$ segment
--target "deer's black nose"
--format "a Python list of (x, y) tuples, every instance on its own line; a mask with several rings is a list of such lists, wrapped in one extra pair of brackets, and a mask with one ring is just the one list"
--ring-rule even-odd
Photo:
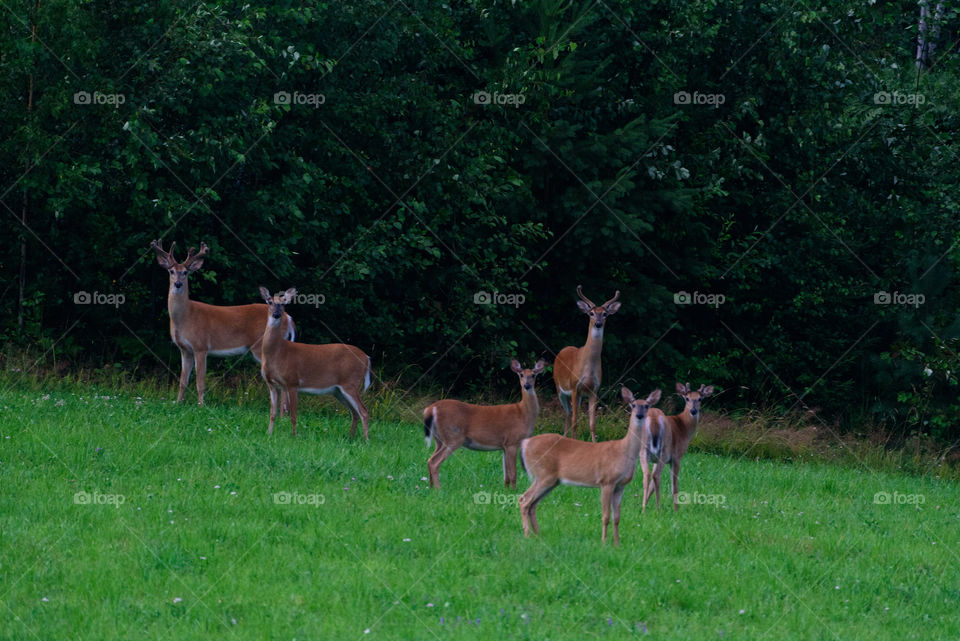
[(696, 416), (698, 414), (698, 410), (696, 409), (691, 409), (691, 414), (692, 416)]
[(273, 313), (273, 318), (276, 319), (280, 319), (281, 317), (281, 313), (278, 311), (277, 311)]
[(603, 327), (603, 322), (598, 320), (598, 321), (595, 322), (595, 327), (599, 329)]
[(182, 287), (182, 281), (176, 281), (174, 284), (175, 287), (178, 288)]
[(524, 384), (524, 386), (523, 386), (525, 390), (529, 390), (532, 389), (532, 385), (530, 384)]

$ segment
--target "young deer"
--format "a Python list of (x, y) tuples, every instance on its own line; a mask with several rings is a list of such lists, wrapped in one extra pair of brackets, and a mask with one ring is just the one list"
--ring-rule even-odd
[(503, 450), (503, 463), (505, 486), (515, 488), (517, 473), (517, 454), (521, 441), (532, 434), (539, 409), (535, 388), (535, 378), (546, 368), (546, 362), (540, 359), (532, 369), (523, 369), (517, 360), (511, 361), (511, 370), (519, 376), (522, 398), (519, 403), (494, 406), (479, 406), (451, 399), (440, 400), (424, 409), (425, 436), (428, 448), (432, 439), (436, 439), (435, 451), (427, 462), (431, 486), (439, 489), (439, 467), (454, 451), (463, 446), (469, 449), (487, 451)]
[(638, 399), (624, 386), (621, 392), (624, 401), (630, 405), (631, 413), (628, 431), (623, 439), (598, 443), (588, 443), (554, 434), (543, 434), (526, 439), (521, 443), (521, 461), (534, 482), (519, 500), (522, 522), (525, 536), (539, 532), (536, 516), (537, 503), (560, 483), (601, 488), (602, 516), (602, 540), (605, 541), (612, 511), (614, 530), (614, 544), (619, 546), (619, 526), (621, 501), (625, 486), (633, 479), (642, 446), (642, 424), (648, 413), (661, 397), (661, 390), (656, 389), (645, 399)]
[(621, 305), (617, 300), (620, 292), (616, 291), (615, 296), (600, 306), (596, 306), (582, 294), (582, 288), (578, 285), (577, 292), (581, 300), (577, 304), (580, 310), (590, 318), (586, 343), (581, 347), (569, 346), (562, 349), (555, 359), (553, 375), (557, 386), (558, 396), (565, 413), (564, 436), (571, 436), (575, 439), (579, 438), (577, 425), (580, 400), (585, 392), (588, 396), (588, 409), (591, 440), (596, 443), (595, 420), (597, 396), (601, 381), (601, 355), (604, 325), (607, 317), (617, 312)]
[(261, 373), (269, 388), (271, 405), (268, 434), (272, 434), (278, 411), (278, 405), (282, 394), (289, 406), (293, 435), (296, 435), (298, 391), (313, 394), (331, 394), (350, 411), (352, 420), (349, 436), (355, 437), (358, 416), (362, 423), (364, 438), (369, 441), (369, 413), (359, 395), (369, 387), (371, 380), (370, 358), (360, 349), (352, 345), (338, 344), (312, 345), (286, 341), (286, 316), (283, 309), (296, 296), (296, 288), (291, 288), (272, 297), (268, 290), (261, 286), (260, 291), (269, 309), (263, 334)]
[[(226, 356), (241, 355), (249, 351), (256, 361), (260, 361), (261, 343), (263, 335), (263, 319), (268, 309), (263, 303), (235, 306), (215, 306), (189, 299), (188, 276), (202, 267), (208, 248), (204, 242), (196, 254), (191, 246), (182, 264), (173, 257), (174, 242), (168, 251), (163, 251), (160, 241), (154, 240), (150, 245), (156, 254), (158, 263), (169, 272), (168, 308), (171, 338), (181, 352), (181, 372), (177, 402), (182, 402), (194, 364), (197, 370), (196, 383), (200, 406), (204, 404), (206, 356)], [(292, 319), (287, 317), (289, 330), (286, 338), (293, 341), (295, 330)]]
[[(642, 512), (644, 510), (652, 492), (656, 492), (657, 507), (660, 508), (660, 478), (663, 466), (668, 462), (671, 467), (671, 481), (674, 509), (678, 511), (678, 477), (680, 466), (680, 461), (685, 453), (695, 432), (699, 419), (701, 401), (713, 393), (715, 387), (702, 385), (698, 391), (691, 391), (689, 384), (676, 383), (676, 392), (685, 399), (685, 407), (680, 415), (666, 416), (661, 410), (654, 408), (647, 415), (644, 425), (644, 455), (641, 459), (643, 489)], [(652, 475), (649, 467), (650, 463), (655, 463)]]

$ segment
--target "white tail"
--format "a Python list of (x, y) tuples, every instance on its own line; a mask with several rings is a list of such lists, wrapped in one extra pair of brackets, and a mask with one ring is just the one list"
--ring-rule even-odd
[[(262, 304), (231, 306), (216, 306), (190, 300), (188, 276), (202, 266), (209, 248), (203, 242), (197, 254), (191, 246), (183, 263), (176, 261), (172, 254), (176, 243), (171, 244), (169, 251), (164, 251), (160, 242), (156, 240), (151, 243), (159, 264), (169, 272), (168, 310), (170, 319), (170, 333), (173, 341), (181, 351), (181, 370), (177, 402), (182, 402), (194, 365), (197, 371), (196, 383), (199, 404), (204, 405), (206, 362), (207, 355), (224, 356), (240, 355), (249, 351), (259, 363), (261, 357), (261, 345), (263, 333), (263, 320), (267, 312), (267, 306)], [(294, 326), (292, 319), (288, 317), (289, 339), (293, 340)]]
[(519, 403), (495, 406), (474, 405), (451, 399), (441, 400), (424, 409), (425, 438), (428, 447), (436, 438), (436, 449), (429, 459), (428, 468), (431, 486), (439, 488), (439, 466), (456, 450), (462, 446), (469, 449), (486, 451), (503, 450), (503, 464), (505, 485), (515, 487), (517, 452), (522, 440), (532, 434), (539, 409), (535, 388), (535, 378), (546, 368), (546, 362), (540, 359), (532, 369), (523, 369), (517, 360), (512, 360), (511, 369), (519, 376), (522, 398)]
[[(646, 419), (644, 433), (644, 452), (641, 458), (641, 466), (643, 478), (643, 489), (642, 510), (644, 511), (651, 494), (656, 493), (657, 507), (660, 508), (660, 479), (663, 466), (668, 462), (671, 467), (671, 486), (675, 511), (679, 509), (678, 494), (678, 478), (681, 460), (686, 451), (695, 432), (699, 420), (701, 400), (713, 394), (714, 387), (701, 385), (699, 391), (691, 391), (689, 384), (676, 383), (676, 392), (684, 398), (685, 406), (682, 414), (667, 416), (659, 409), (651, 409)], [(651, 463), (655, 464), (652, 473), (650, 467)]]
[(621, 391), (624, 401), (630, 405), (631, 413), (628, 431), (623, 439), (598, 443), (588, 443), (555, 434), (543, 434), (523, 440), (521, 447), (521, 461), (534, 482), (519, 500), (522, 522), (525, 536), (539, 532), (536, 516), (536, 505), (560, 483), (601, 488), (602, 515), (602, 540), (606, 540), (608, 525), (612, 515), (614, 526), (614, 544), (619, 545), (620, 504), (625, 486), (633, 479), (643, 443), (643, 425), (648, 412), (660, 400), (661, 390), (654, 390), (644, 399), (638, 399), (624, 386)]
[(268, 434), (272, 434), (281, 395), (287, 395), (293, 432), (296, 433), (298, 391), (315, 394), (331, 394), (350, 410), (352, 421), (349, 436), (355, 436), (358, 419), (362, 422), (364, 438), (369, 440), (369, 413), (359, 396), (369, 385), (371, 377), (371, 362), (369, 356), (355, 346), (343, 344), (311, 345), (284, 341), (286, 318), (283, 308), (293, 300), (297, 290), (292, 288), (281, 294), (272, 295), (262, 286), (260, 290), (269, 310), (261, 320), (263, 339), (261, 373), (270, 390), (271, 407)]
[(596, 443), (595, 418), (598, 392), (601, 381), (601, 356), (604, 327), (607, 317), (617, 312), (621, 305), (617, 300), (620, 292), (616, 291), (615, 296), (600, 306), (596, 306), (582, 294), (582, 288), (578, 284), (577, 293), (581, 300), (577, 303), (580, 310), (590, 318), (586, 343), (581, 347), (569, 346), (562, 349), (557, 355), (554, 365), (554, 377), (557, 387), (558, 396), (565, 413), (564, 435), (579, 439), (577, 422), (580, 402), (584, 393), (588, 395), (588, 411), (591, 440)]

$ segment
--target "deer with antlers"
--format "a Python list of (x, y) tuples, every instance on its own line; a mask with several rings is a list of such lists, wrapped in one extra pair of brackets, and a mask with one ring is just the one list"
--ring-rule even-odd
[(595, 420), (598, 390), (601, 382), (601, 355), (603, 336), (606, 319), (617, 312), (621, 305), (617, 300), (620, 292), (616, 291), (615, 296), (599, 307), (583, 295), (582, 287), (578, 285), (577, 293), (581, 300), (577, 304), (579, 309), (589, 317), (588, 333), (586, 342), (582, 347), (568, 346), (562, 349), (556, 356), (553, 373), (557, 388), (559, 399), (565, 413), (564, 435), (575, 439), (579, 438), (577, 425), (580, 402), (583, 394), (588, 394), (588, 410), (591, 439), (596, 443)]
[[(698, 425), (701, 401), (713, 394), (714, 387), (701, 385), (698, 391), (691, 391), (689, 384), (676, 383), (676, 391), (685, 401), (684, 409), (679, 415), (666, 416), (661, 410), (654, 408), (648, 413), (644, 427), (645, 454), (641, 459), (643, 490), (642, 510), (643, 512), (651, 495), (655, 490), (658, 510), (660, 506), (660, 478), (663, 466), (669, 462), (671, 469), (671, 486), (675, 511), (679, 509), (678, 496), (678, 477), (681, 459), (686, 452)], [(654, 463), (654, 469), (650, 471), (650, 463)]]
[(615, 545), (619, 545), (620, 506), (625, 486), (630, 483), (635, 475), (638, 459), (644, 446), (643, 425), (649, 413), (662, 396), (659, 389), (653, 391), (644, 399), (636, 399), (627, 387), (621, 389), (622, 398), (630, 407), (631, 414), (627, 433), (623, 439), (596, 443), (588, 443), (551, 433), (526, 438), (521, 445), (521, 462), (534, 483), (518, 500), (525, 537), (540, 532), (535, 514), (538, 503), (559, 484), (577, 485), (601, 488), (602, 515), (602, 541), (606, 541), (608, 526), (612, 515)]
[[(169, 272), (168, 308), (171, 338), (181, 352), (181, 370), (177, 402), (182, 402), (194, 365), (197, 371), (196, 380), (199, 406), (204, 404), (206, 356), (233, 356), (250, 352), (256, 361), (261, 361), (261, 343), (263, 335), (263, 319), (267, 311), (266, 305), (256, 304), (233, 306), (216, 306), (189, 299), (188, 276), (201, 268), (209, 249), (203, 242), (198, 253), (191, 246), (183, 262), (179, 262), (172, 256), (176, 243), (171, 244), (169, 251), (164, 251), (160, 241), (154, 239), (150, 246), (156, 254), (158, 263)], [(292, 319), (288, 317), (286, 339), (294, 340), (295, 327)]]
[(352, 421), (350, 431), (351, 438), (355, 436), (358, 419), (362, 422), (364, 438), (369, 441), (369, 413), (359, 395), (369, 387), (371, 380), (371, 362), (369, 356), (357, 347), (341, 343), (318, 345), (297, 343), (285, 340), (288, 318), (283, 310), (295, 297), (296, 289), (292, 288), (272, 296), (266, 288), (261, 286), (260, 292), (269, 310), (263, 335), (261, 373), (269, 388), (271, 405), (268, 434), (272, 434), (281, 398), (285, 398), (289, 408), (293, 434), (296, 435), (298, 392), (313, 394), (331, 394), (350, 411)]
[(424, 409), (424, 421), (427, 446), (435, 439), (437, 447), (427, 463), (431, 487), (439, 488), (439, 466), (455, 451), (462, 446), (472, 450), (490, 451), (503, 450), (504, 481), (507, 487), (515, 487), (517, 474), (517, 454), (521, 441), (532, 435), (539, 408), (535, 387), (535, 379), (546, 368), (546, 362), (541, 359), (530, 369), (523, 369), (518, 360), (511, 360), (511, 370), (519, 376), (522, 398), (518, 403), (493, 406), (474, 405), (451, 399), (440, 400)]

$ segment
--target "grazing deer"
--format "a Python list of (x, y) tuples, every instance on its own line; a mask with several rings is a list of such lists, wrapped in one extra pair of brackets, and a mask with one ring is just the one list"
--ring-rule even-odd
[(604, 327), (607, 317), (617, 312), (621, 305), (617, 300), (620, 292), (616, 291), (615, 296), (601, 306), (596, 306), (582, 294), (582, 288), (578, 284), (577, 293), (581, 300), (577, 304), (580, 310), (590, 318), (586, 343), (582, 347), (568, 346), (562, 349), (555, 359), (553, 375), (557, 386), (558, 396), (565, 413), (564, 436), (571, 436), (575, 439), (579, 438), (577, 428), (579, 405), (583, 392), (588, 395), (588, 409), (591, 440), (596, 443), (595, 418), (598, 392), (601, 381), (601, 353)]
[(656, 389), (645, 399), (635, 399), (628, 388), (623, 387), (621, 393), (624, 401), (630, 405), (631, 413), (628, 431), (623, 439), (598, 443), (588, 443), (551, 433), (538, 435), (524, 440), (521, 445), (521, 460), (533, 483), (518, 500), (525, 537), (540, 531), (535, 515), (537, 504), (560, 483), (601, 488), (602, 516), (602, 540), (605, 541), (612, 511), (614, 530), (614, 544), (619, 546), (619, 526), (621, 501), (625, 486), (633, 479), (642, 447), (642, 427), (644, 419), (661, 397), (661, 390)]
[[(209, 249), (204, 242), (197, 254), (191, 246), (183, 263), (173, 258), (174, 242), (168, 251), (164, 251), (160, 241), (154, 239), (149, 246), (155, 251), (158, 263), (169, 272), (168, 308), (171, 338), (181, 351), (181, 372), (177, 403), (182, 402), (194, 364), (197, 370), (196, 383), (200, 406), (204, 404), (206, 356), (226, 356), (241, 355), (249, 351), (259, 363), (263, 334), (263, 319), (268, 309), (263, 303), (234, 306), (215, 306), (189, 299), (188, 276), (200, 268)], [(288, 340), (294, 340), (295, 328), (292, 318), (288, 318)]]
[[(683, 412), (677, 415), (667, 416), (660, 410), (655, 408), (648, 413), (644, 426), (645, 455), (641, 459), (643, 490), (642, 511), (644, 511), (651, 493), (655, 491), (658, 510), (660, 506), (660, 478), (663, 466), (668, 462), (671, 467), (671, 485), (675, 512), (679, 509), (678, 497), (678, 478), (680, 462), (688, 447), (697, 427), (699, 419), (701, 401), (713, 394), (714, 387), (701, 385), (699, 391), (691, 391), (689, 384), (676, 383), (676, 392), (686, 400)], [(649, 466), (650, 462), (655, 464), (652, 475)]]
[(515, 488), (517, 473), (517, 452), (522, 440), (532, 435), (539, 408), (535, 387), (535, 379), (546, 368), (546, 362), (540, 359), (532, 369), (523, 369), (517, 360), (511, 360), (511, 370), (519, 376), (522, 398), (518, 403), (494, 406), (479, 406), (451, 399), (440, 400), (424, 409), (425, 436), (428, 448), (436, 438), (436, 449), (428, 461), (428, 467), (431, 487), (439, 488), (439, 466), (456, 450), (462, 446), (474, 450), (488, 451), (503, 450), (503, 463), (505, 486)]
[(351, 438), (355, 436), (358, 417), (362, 422), (364, 438), (369, 441), (369, 413), (359, 395), (369, 387), (371, 380), (371, 364), (369, 356), (357, 347), (343, 343), (315, 345), (285, 341), (287, 317), (284, 313), (285, 306), (291, 302), (296, 294), (296, 288), (291, 288), (280, 294), (271, 296), (268, 290), (261, 286), (260, 291), (269, 309), (263, 334), (261, 373), (269, 388), (271, 405), (268, 433), (272, 435), (281, 395), (285, 398), (289, 408), (294, 437), (296, 432), (298, 391), (313, 394), (331, 394), (350, 411), (352, 420), (350, 431)]

